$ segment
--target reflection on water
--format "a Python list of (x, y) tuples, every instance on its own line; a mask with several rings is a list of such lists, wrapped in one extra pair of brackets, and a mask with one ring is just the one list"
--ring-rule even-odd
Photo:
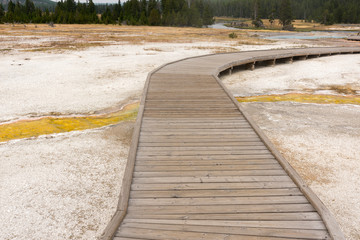
[(239, 30), (239, 29), (231, 27), (228, 27), (224, 25), (226, 23), (216, 23), (207, 27), (210, 27), (208, 28), (219, 29), (226, 29), (235, 30)]

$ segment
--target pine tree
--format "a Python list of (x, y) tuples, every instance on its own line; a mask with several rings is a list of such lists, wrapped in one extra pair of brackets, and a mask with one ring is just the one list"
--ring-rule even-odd
[(148, 9), (149, 17), (151, 12), (153, 9), (158, 9), (158, 4), (156, 0), (149, 0), (148, 5)]
[(107, 5), (106, 8), (105, 12), (101, 15), (101, 19), (102, 23), (107, 24), (105, 25), (110, 24), (114, 23), (114, 22), (111, 16), (112, 15), (111, 12), (110, 8)]
[(13, 0), (9, 0), (11, 1), (8, 3), (8, 9), (6, 13), (5, 18), (6, 22), (14, 22), (14, 17), (15, 5), (12, 1)]
[(254, 0), (254, 6), (253, 17), (253, 21), (258, 21), (256, 20), (260, 19), (259, 14), (259, 2), (258, 0)]
[(149, 16), (148, 20), (149, 24), (149, 25), (154, 26), (160, 25), (161, 23), (161, 18), (159, 10), (155, 8), (153, 8), (150, 13)]
[(32, 14), (34, 11), (35, 13), (35, 7), (34, 3), (30, 0), (25, 0), (25, 5), (26, 13), (28, 16)]
[(196, 6), (194, 2), (192, 2), (192, 3), (189, 10), (188, 19), (188, 26), (198, 27), (202, 27), (203, 25), (203, 21), (202, 21), (200, 13)]
[(204, 7), (204, 10), (202, 18), (203, 18), (203, 24), (206, 25), (211, 25), (215, 22), (214, 21), (212, 10), (211, 10), (209, 5), (207, 3)]
[(275, 20), (275, 9), (273, 9), (270, 14), (268, 18), (269, 18), (269, 20), (271, 27), (272, 27)]
[(292, 22), (293, 18), (292, 14), (292, 10), (290, 0), (282, 0), (281, 2), (279, 16), (279, 20), (281, 25), (283, 25), (283, 27), (288, 26), (290, 26)]
[(0, 24), (3, 23), (5, 14), (3, 5), (0, 3)]
[(20, 4), (21, 3), (17, 1), (16, 6), (15, 4), (14, 15), (14, 21), (16, 22), (23, 23), (27, 21), (25, 13), (25, 8)]

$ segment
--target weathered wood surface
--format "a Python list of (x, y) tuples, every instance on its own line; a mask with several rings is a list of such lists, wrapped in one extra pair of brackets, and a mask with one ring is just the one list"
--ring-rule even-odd
[(360, 48), (314, 48), (306, 49), (272, 50), (209, 55), (186, 59), (165, 65), (149, 74), (142, 99), (121, 191), (118, 208), (116, 213), (103, 234), (102, 239), (260, 239), (344, 239), (339, 227), (329, 212), (318, 198), (306, 185), (226, 89), (217, 76), (221, 72), (241, 65), (246, 66), (250, 64), (254, 68), (258, 64), (283, 62), (336, 54), (359, 53)]
[(347, 40), (354, 41), (360, 41), (360, 36), (352, 36), (347, 38), (349, 39)]

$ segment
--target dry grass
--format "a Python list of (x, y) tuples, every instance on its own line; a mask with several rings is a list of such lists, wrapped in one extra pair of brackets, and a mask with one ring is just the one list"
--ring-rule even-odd
[[(301, 30), (326, 30), (328, 27), (322, 24), (313, 22), (306, 22), (303, 20), (294, 20), (292, 24), (293, 24), (296, 29)], [(266, 28), (276, 29), (280, 30), (282, 29), (282, 25), (280, 24), (278, 19), (276, 19), (272, 25), (270, 24), (269, 19), (263, 19), (263, 22)]]
[(224, 41), (244, 44), (261, 44), (264, 42), (255, 37), (249, 36), (247, 32), (242, 30), (235, 30), (235, 32), (238, 36), (237, 40), (228, 38), (229, 33), (234, 32), (234, 30), (204, 28), (189, 28), (167, 27), (135, 26), (103, 25), (55, 25), (55, 27), (51, 27), (45, 24), (35, 25), (31, 24), (27, 25), (8, 25), (0, 25), (0, 37), (3, 44), (1, 52), (5, 52), (9, 49), (16, 49), (24, 51), (56, 51), (79, 50), (97, 46), (102, 46), (118, 44), (127, 44), (140, 45), (146, 43), (159, 43), (157, 42), (176, 43), (209, 42), (220, 42)]
[[(294, 20), (293, 23), (292, 23), (297, 30), (311, 31), (322, 30), (331, 30), (336, 29), (347, 30), (351, 30), (351, 28), (360, 29), (360, 24), (356, 24), (348, 25), (345, 26), (340, 24), (328, 25), (326, 25), (314, 22), (306, 22), (303, 20)], [(220, 22), (241, 22), (247, 24), (251, 27), (252, 25), (252, 20), (250, 19), (239, 18), (223, 17), (217, 17), (216, 20)], [(263, 22), (266, 28), (275, 31), (281, 31), (282, 27), (280, 24), (278, 19), (275, 19), (274, 23), (271, 25), (269, 21), (269, 19), (262, 19)], [(349, 27), (350, 25), (350, 29), (346, 29)]]
[(206, 47), (200, 46), (194, 46), (196, 47), (191, 47), (191, 49), (209, 50), (211, 50), (212, 53), (218, 53), (231, 52), (235, 52), (239, 51), (238, 49), (231, 47), (225, 47), (215, 46), (211, 47), (207, 46)]
[(151, 51), (158, 52), (162, 52), (165, 50), (158, 48), (144, 48), (145, 51)]
[(358, 90), (360, 93), (360, 89), (355, 89), (351, 84), (348, 84), (344, 85), (333, 85), (326, 88), (329, 90), (335, 91), (340, 94), (353, 95), (357, 94)]

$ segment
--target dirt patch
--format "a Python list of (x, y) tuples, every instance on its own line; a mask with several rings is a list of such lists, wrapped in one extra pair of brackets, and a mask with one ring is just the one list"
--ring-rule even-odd
[(122, 122), (106, 129), (103, 133), (103, 137), (106, 139), (112, 139), (118, 141), (124, 145), (124, 146), (129, 147), (131, 143), (135, 122), (136, 121), (125, 121), (127, 122)]
[[(316, 184), (325, 185), (330, 183), (334, 180), (332, 178), (333, 172), (331, 168), (326, 166), (323, 166), (314, 162), (310, 162), (302, 156), (296, 151), (292, 151), (292, 149), (286, 148), (284, 147), (285, 143), (277, 138), (272, 137), (272, 141), (277, 148), (285, 158), (305, 181), (308, 184)], [(302, 144), (304, 148), (307, 145)]]
[(360, 94), (360, 88), (356, 88), (352, 85), (350, 84), (347, 84), (343, 85), (333, 85), (328, 87), (329, 90), (331, 90), (335, 91), (340, 94), (344, 94), (353, 95), (357, 94), (359, 92)]

